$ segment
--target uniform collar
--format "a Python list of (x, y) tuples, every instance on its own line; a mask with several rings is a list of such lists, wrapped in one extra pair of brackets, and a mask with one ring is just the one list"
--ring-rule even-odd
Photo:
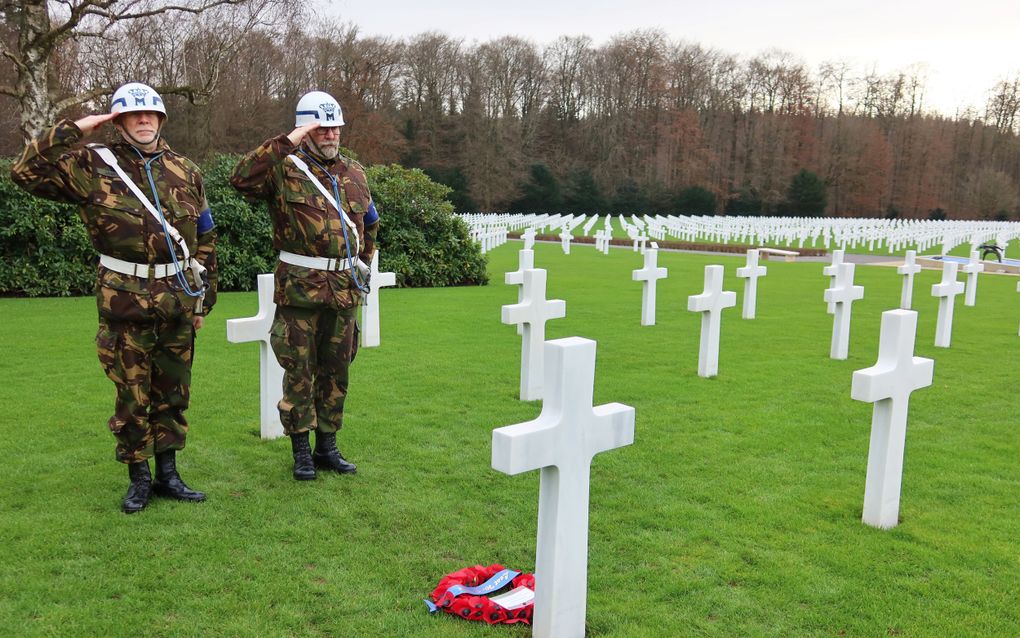
[(119, 139), (109, 145), (112, 148), (120, 155), (138, 159), (139, 155), (148, 159), (172, 150), (162, 136), (158, 139), (156, 150), (150, 153), (142, 151), (125, 140), (118, 134)]

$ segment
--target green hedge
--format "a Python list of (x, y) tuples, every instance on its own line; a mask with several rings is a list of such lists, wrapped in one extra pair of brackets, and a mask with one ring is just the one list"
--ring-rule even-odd
[(240, 157), (236, 155), (219, 155), (204, 164), (202, 168), (207, 197), (216, 225), (218, 237), (217, 248), (217, 260), (220, 290), (255, 290), (258, 274), (272, 272), (276, 261), (272, 243), (272, 231), (265, 203), (253, 204), (242, 198), (229, 183), (230, 174)]
[(428, 287), (452, 285), (483, 285), (487, 283), (486, 260), (477, 244), (470, 240), (467, 226), (461, 219), (453, 216), (454, 206), (446, 199), (452, 191), (449, 187), (433, 182), (421, 169), (406, 169), (396, 164), (388, 166), (378, 165), (366, 169), (372, 196), (380, 213), (379, 247), (381, 272), (396, 272), (398, 285), (413, 287)]
[[(465, 223), (453, 216), (447, 187), (434, 183), (422, 171), (393, 165), (368, 168), (370, 186), (382, 219), (379, 235), (380, 270), (397, 273), (397, 286), (418, 287), (486, 284), (485, 261), (477, 245), (470, 241)], [(97, 257), (75, 207), (31, 196), (12, 183), (10, 176), (11, 160), (0, 161), (0, 295), (60, 296), (93, 294)], [(251, 204), (240, 197), (227, 181), (238, 156), (219, 154), (202, 166), (208, 196), (219, 234), (218, 255), (220, 290), (254, 290), (257, 274), (271, 272), (276, 259), (271, 243), (271, 230), (264, 204)]]
[(76, 207), (31, 196), (13, 183), (10, 177), (11, 160), (0, 160), (0, 294), (38, 296), (76, 295), (92, 291), (95, 283), (97, 258), (83, 224), (76, 214)]

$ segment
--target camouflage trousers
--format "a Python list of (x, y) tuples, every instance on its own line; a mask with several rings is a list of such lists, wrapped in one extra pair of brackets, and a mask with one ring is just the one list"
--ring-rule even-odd
[(358, 307), (339, 310), (325, 306), (317, 308), (300, 308), (289, 306), (277, 306), (270, 337), (271, 346), (277, 359), (284, 371), (283, 396), (278, 406), (284, 431), (288, 435), (316, 429), (328, 433), (335, 432), (342, 426), (344, 405), (347, 394), (349, 365), (356, 353), (357, 346), (355, 314)]
[(124, 463), (133, 463), (146, 460), (158, 452), (184, 449), (188, 427), (183, 413), (188, 408), (194, 343), (194, 331), (188, 314), (166, 321), (142, 322), (113, 320), (101, 317), (96, 340), (99, 359), (106, 374), (116, 385), (115, 411), (107, 423), (117, 441), (116, 459)]

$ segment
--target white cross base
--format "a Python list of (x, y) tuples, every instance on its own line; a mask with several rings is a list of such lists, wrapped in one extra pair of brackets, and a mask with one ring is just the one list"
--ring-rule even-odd
[(710, 265), (705, 267), (704, 284), (704, 292), (698, 295), (688, 296), (688, 311), (702, 312), (702, 318), (699, 353), (699, 365), (698, 374), (702, 377), (712, 377), (717, 375), (718, 371), (721, 310), (736, 306), (736, 292), (722, 290), (724, 267), (720, 265)]
[(274, 319), (276, 306), (273, 300), (274, 286), (274, 274), (259, 274), (257, 280), (259, 307), (258, 313), (253, 317), (226, 320), (227, 340), (233, 343), (258, 341), (260, 354), (260, 431), (262, 439), (267, 440), (281, 437), (284, 433), (279, 414), (278, 406), (283, 394), (283, 380), (284, 372), (271, 349), (270, 338), (270, 330)]
[(535, 604), (532, 635), (538, 638), (583, 638), (585, 634), (588, 546), (590, 471), (591, 459), (598, 453), (632, 444), (634, 439), (635, 409), (615, 402), (592, 408), (596, 342), (578, 336), (545, 342), (546, 372), (546, 395), (538, 419), (492, 430), (492, 468), (510, 475), (541, 469), (537, 535)]
[(971, 251), (970, 257), (970, 261), (962, 266), (962, 271), (967, 274), (964, 305), (970, 307), (975, 306), (978, 280), (978, 274), (986, 269), (980, 259), (978, 251)]
[(653, 242), (650, 248), (646, 249), (643, 269), (632, 270), (632, 280), (643, 282), (641, 324), (643, 326), (655, 325), (656, 319), (656, 280), (667, 277), (667, 268), (657, 267), (657, 258), (658, 244)]
[(527, 401), (543, 399), (543, 384), (545, 329), (545, 324), (548, 320), (565, 317), (565, 300), (549, 300), (545, 299), (547, 274), (545, 269), (530, 269), (523, 272), (523, 298), (521, 303), (502, 306), (502, 324), (523, 324), (520, 388), (520, 398)]
[(897, 273), (904, 276), (902, 287), (901, 296), (900, 308), (908, 310), (912, 308), (912, 299), (913, 281), (914, 275), (921, 271), (921, 266), (915, 263), (916, 255), (916, 251), (912, 250), (908, 250), (905, 254), (905, 263), (897, 268)]
[(932, 285), (932, 296), (939, 297), (939, 306), (937, 318), (935, 341), (934, 346), (948, 348), (951, 343), (953, 316), (956, 296), (964, 292), (964, 283), (956, 280), (958, 268), (958, 264), (954, 262), (944, 262), (942, 279), (939, 284)]
[(855, 264), (849, 263), (839, 263), (837, 270), (834, 287), (826, 290), (824, 294), (824, 301), (835, 305), (833, 330), (830, 349), (830, 358), (838, 360), (847, 360), (852, 310), (852, 302), (864, 298), (864, 287), (853, 285)]
[(754, 319), (756, 312), (756, 300), (757, 278), (766, 276), (767, 268), (759, 265), (759, 250), (750, 248), (747, 252), (747, 261), (744, 267), (737, 268), (736, 273), (736, 277), (745, 279), (744, 288), (744, 295), (742, 309), (742, 319)]
[(913, 390), (932, 385), (934, 362), (930, 359), (913, 356), (917, 319), (917, 312), (899, 309), (883, 312), (882, 316), (879, 351), (876, 365), (853, 373), (851, 395), (853, 399), (874, 403), (862, 520), (866, 524), (883, 529), (894, 527), (898, 524), (909, 397)]
[(380, 305), (379, 290), (384, 287), (394, 286), (396, 282), (395, 273), (390, 272), (380, 273), (378, 265), (379, 259), (379, 251), (375, 251), (371, 262), (370, 291), (365, 297), (365, 302), (362, 306), (361, 313), (361, 334), (360, 347), (375, 347), (380, 345)]
[[(823, 274), (830, 277), (830, 287), (834, 287), (836, 282), (836, 277), (839, 265), (844, 261), (844, 249), (835, 249), (832, 254), (832, 261), (830, 265), (823, 268)], [(827, 314), (834, 314), (835, 310), (835, 303), (827, 303)]]

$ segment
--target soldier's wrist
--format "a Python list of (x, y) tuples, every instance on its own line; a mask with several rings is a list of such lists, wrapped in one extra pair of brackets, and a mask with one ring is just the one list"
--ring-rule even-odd
[(298, 145), (293, 143), (287, 134), (282, 134), (272, 139), (272, 148), (283, 155), (289, 154), (295, 151), (298, 147)]

